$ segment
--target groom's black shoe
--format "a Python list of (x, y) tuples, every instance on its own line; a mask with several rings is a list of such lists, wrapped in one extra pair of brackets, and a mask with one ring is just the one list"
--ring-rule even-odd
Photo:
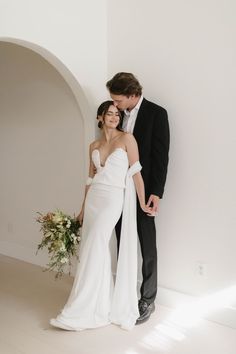
[(150, 317), (150, 315), (154, 312), (155, 308), (155, 306), (154, 302), (150, 304), (149, 304), (145, 301), (141, 299), (140, 298), (138, 306), (139, 308), (140, 316), (136, 321), (136, 325), (141, 324), (147, 321)]

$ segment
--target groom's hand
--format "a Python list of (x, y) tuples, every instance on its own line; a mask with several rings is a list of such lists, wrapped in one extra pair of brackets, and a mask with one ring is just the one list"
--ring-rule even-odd
[(160, 198), (158, 196), (151, 194), (148, 201), (147, 206), (147, 207), (151, 207), (151, 214), (147, 214), (150, 216), (155, 216), (157, 213), (159, 209), (159, 202)]

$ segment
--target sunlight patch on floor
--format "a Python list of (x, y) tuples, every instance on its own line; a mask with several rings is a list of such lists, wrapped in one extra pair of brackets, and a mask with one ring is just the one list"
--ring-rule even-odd
[(236, 294), (236, 285), (220, 291), (203, 297), (196, 301), (196, 300), (180, 306), (175, 310), (173, 310), (170, 316), (166, 320), (159, 324), (144, 337), (140, 342), (141, 345), (146, 348), (152, 350), (154, 349), (162, 351), (168, 351), (176, 342), (183, 341), (187, 336), (188, 329), (200, 325), (204, 317), (223, 308), (232, 306), (235, 302)]
[(233, 286), (215, 293), (203, 297), (196, 301), (191, 302), (187, 304), (181, 306), (175, 310), (172, 314), (169, 319), (170, 322), (175, 324), (181, 327), (188, 328), (197, 325), (200, 320), (204, 317), (223, 308), (228, 307), (234, 304), (236, 296), (236, 286)]

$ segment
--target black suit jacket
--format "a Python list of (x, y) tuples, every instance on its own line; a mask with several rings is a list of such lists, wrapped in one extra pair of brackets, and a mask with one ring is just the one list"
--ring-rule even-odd
[(139, 109), (137, 118), (135, 124), (133, 134), (137, 141), (139, 152), (140, 162), (142, 166), (142, 170), (141, 172), (144, 180), (146, 196), (148, 198), (152, 194), (156, 195), (162, 198), (166, 179), (168, 162), (169, 144), (169, 128), (167, 112), (164, 108), (145, 99), (144, 98)]

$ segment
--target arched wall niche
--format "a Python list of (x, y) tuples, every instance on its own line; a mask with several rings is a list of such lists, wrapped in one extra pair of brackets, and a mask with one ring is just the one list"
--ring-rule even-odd
[(29, 49), (33, 51), (41, 56), (47, 61), (58, 71), (70, 88), (75, 98), (82, 116), (83, 122), (84, 135), (85, 151), (84, 162), (85, 160), (85, 170), (88, 171), (88, 159), (87, 148), (89, 144), (94, 140), (95, 134), (95, 128), (94, 121), (90, 118), (94, 116), (93, 115), (90, 107), (86, 97), (78, 81), (75, 77), (62, 61), (53, 54), (53, 53), (39, 45), (22, 39), (7, 37), (0, 37), (0, 42), (4, 42), (16, 44)]
[(39, 226), (35, 221), (37, 211), (44, 212), (55, 209), (57, 207), (71, 214), (79, 211), (84, 192), (84, 183), (88, 169), (88, 145), (94, 138), (94, 119), (83, 91), (76, 78), (60, 60), (47, 50), (35, 44), (17, 39), (0, 37), (2, 78), (0, 87), (2, 91), (1, 138), (1, 147), (0, 152), (2, 172), (0, 187), (0, 253), (32, 263), (42, 265), (47, 264), (47, 254), (40, 254), (36, 257), (35, 252), (40, 239)]

